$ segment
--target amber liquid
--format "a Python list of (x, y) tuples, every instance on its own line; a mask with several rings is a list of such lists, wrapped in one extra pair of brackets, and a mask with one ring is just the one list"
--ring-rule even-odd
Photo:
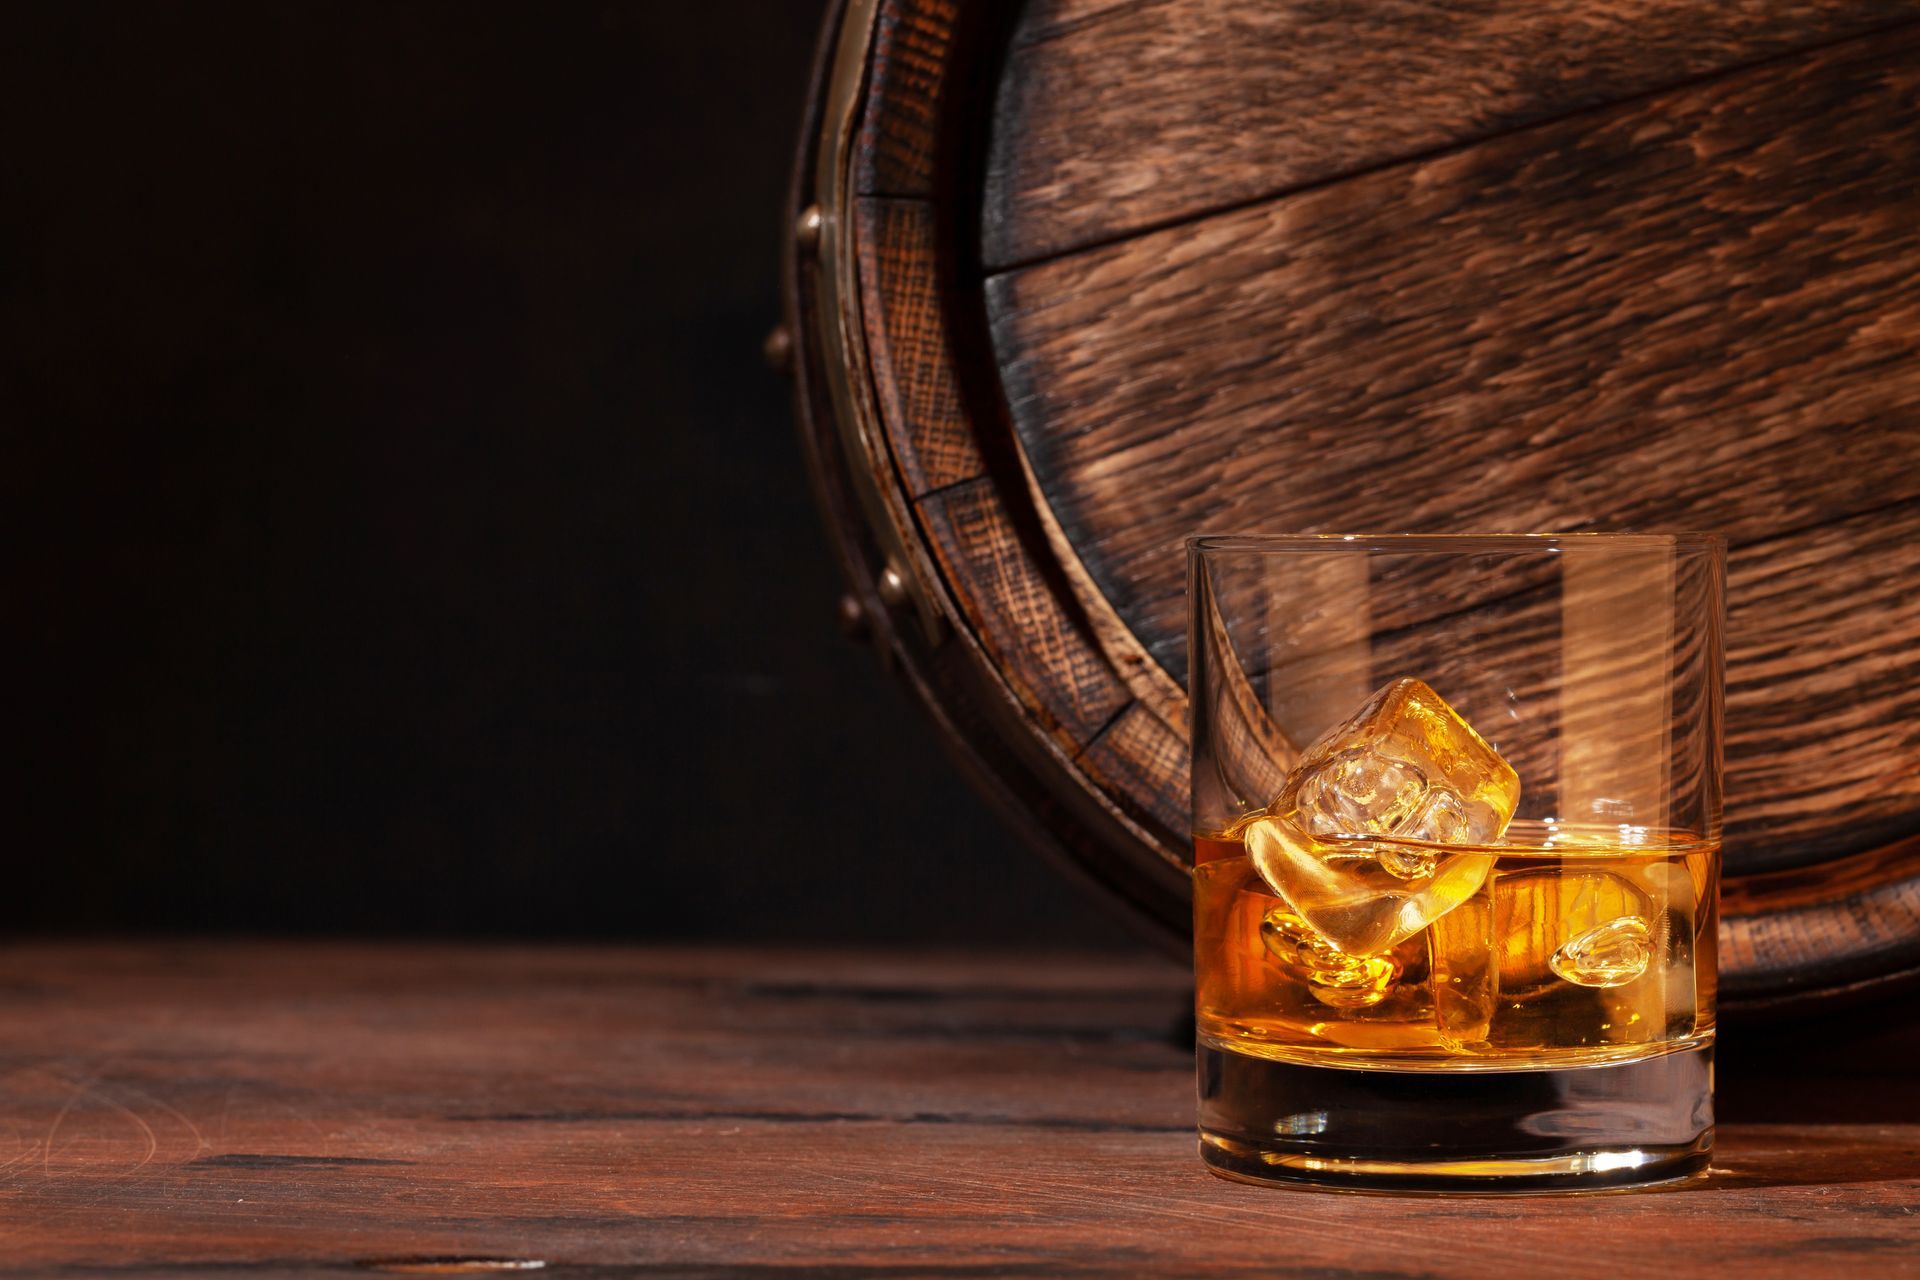
[(1198, 1033), (1204, 1048), (1305, 1065), (1477, 1071), (1556, 1069), (1628, 1062), (1707, 1044), (1713, 1033), (1718, 844), (1687, 833), (1514, 822), (1497, 845), (1458, 850), (1492, 855), (1492, 869), (1476, 894), (1377, 956), (1345, 956), (1308, 927), (1258, 875), (1235, 831), (1197, 836), (1194, 881)]

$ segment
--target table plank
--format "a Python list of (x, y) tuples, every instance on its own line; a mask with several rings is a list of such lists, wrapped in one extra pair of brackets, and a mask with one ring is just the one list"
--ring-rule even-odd
[(1186, 974), (1152, 957), (741, 950), (179, 943), (84, 945), (37, 943), (0, 951), (0, 1229), (9, 1273), (90, 1276), (160, 1268), (245, 1275), (360, 1274), (441, 1258), (543, 1261), (552, 1274), (775, 1278), (1023, 1275), (1472, 1276), (1537, 1274), (1544, 1258), (1567, 1276), (1668, 1276), (1696, 1267), (1738, 1267), (1745, 1278), (1866, 1269), (1876, 1275), (1920, 1275), (1920, 1109), (1905, 1082), (1915, 1040), (1908, 1014), (1791, 1032), (1749, 1028), (1722, 1057), (1726, 1122), (1712, 1176), (1678, 1191), (1516, 1199), (1363, 1196), (1243, 1187), (1208, 1177), (1193, 1152), (1191, 1054), (1183, 1045)]

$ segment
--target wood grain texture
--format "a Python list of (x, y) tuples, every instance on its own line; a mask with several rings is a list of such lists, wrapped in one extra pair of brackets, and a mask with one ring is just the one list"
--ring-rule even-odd
[(1606, 3), (1384, 0), (1361, 5), (1295, 0), (1251, 6), (1226, 0), (1033, 0), (1020, 13), (995, 115), (982, 228), (984, 259), (995, 267), (1061, 252), (1533, 123), (1920, 16), (1911, 0), (1698, 3), (1693, 0), (1610, 0)]
[(1730, 567), (1726, 754), (1730, 849), (1751, 849), (1745, 867), (1780, 866), (1864, 850), (1920, 833), (1920, 592), (1920, 502), (1768, 541), (1737, 554)]
[[(916, 307), (859, 314), (851, 304), (879, 279), (877, 270), (860, 271), (881, 257), (859, 242), (858, 199), (834, 223), (856, 234), (822, 242), (832, 251), (835, 289), (823, 288), (822, 261), (797, 241), (783, 261), (801, 443), (865, 636), (922, 707), (956, 765), (1006, 821), (1064, 870), (1115, 901), (1154, 930), (1168, 949), (1183, 950), (1189, 913), (1180, 851), (1152, 842), (1088, 781), (1070, 753), (1080, 744), (1049, 711), (1036, 712), (976, 637), (976, 621), (962, 614), (939, 580), (932, 543), (899, 483), (900, 465), (886, 431), (865, 431), (872, 422), (893, 426), (887, 409), (870, 399), (854, 423), (839, 420), (838, 382), (848, 378), (851, 397), (878, 392), (869, 368), (851, 369), (840, 344), (850, 328), (891, 344), (894, 333), (919, 333)], [(840, 24), (848, 6), (835, 3), (829, 10), (788, 204), (788, 223), (796, 226), (819, 195), (821, 141), (835, 138), (845, 112), (857, 108), (837, 95), (870, 91), (898, 76), (874, 76), (863, 49), (858, 74), (836, 74), (835, 56), (850, 46)], [(920, 381), (928, 365), (886, 352), (881, 373), (912, 392), (894, 401), (895, 412), (942, 400), (942, 388)], [(928, 608), (942, 611), (929, 627), (926, 613), (901, 607), (884, 574), (896, 551), (910, 583), (925, 589)], [(924, 137), (933, 146), (952, 135), (936, 125), (951, 103), (943, 91)], [(848, 165), (871, 177), (877, 148), (870, 146)], [(894, 5), (862, 33), (900, 22), (903, 10)], [(858, 190), (856, 175), (839, 170), (832, 190)], [(959, 39), (942, 55), (963, 59), (967, 40)], [(987, 344), (983, 330), (974, 332), (971, 355)], [(941, 172), (958, 173), (962, 166), (944, 162)], [(918, 262), (903, 278), (920, 280)], [(822, 301), (838, 294), (831, 311)]]
[[(991, 791), (1021, 795), (1070, 858), (1163, 924), (1180, 918), (1175, 845), (1166, 843), (1182, 805), (1179, 537), (1199, 529), (1721, 528), (1734, 536), (1727, 991), (1752, 1008), (1824, 991), (1857, 998), (1875, 979), (1920, 965), (1920, 622), (1906, 586), (1920, 545), (1919, 58), (1910, 5), (1229, 6), (1208, 0), (1032, 0), (1014, 44), (1021, 65), (1132, 39), (1150, 55), (1207, 44), (1233, 71), (1217, 84), (1305, 87), (1278, 106), (1257, 94), (1215, 93), (1205, 127), (1228, 144), (1170, 145), (1190, 171), (1159, 174), (1151, 145), (1108, 203), (1097, 247), (984, 281), (990, 338), (977, 326), (969, 247), (948, 242), (974, 215), (967, 187), (994, 77), (991, 29), (1008, 12), (884, 0), (870, 51), (852, 189), (914, 198), (866, 202), (857, 236), (859, 316), (812, 317), (810, 324), (862, 326), (876, 359), (873, 418), (897, 437), (871, 464), (890, 512), (919, 495), (908, 522), (923, 540), (908, 548), (960, 639), (901, 664), (970, 753), (1003, 760)], [(1551, 585), (1489, 573), (1465, 599), (1439, 599), (1413, 573), (1378, 595), (1376, 621), (1410, 629), (1464, 626), (1466, 612), (1539, 637), (1549, 655)], [(1236, 208), (1147, 235), (1129, 235), (1134, 200), (1184, 199), (1196, 185), (1235, 180), (1242, 149), (1336, 140), (1353, 158), (1312, 178), (1266, 170)], [(1134, 111), (1174, 128), (1204, 79), (1117, 72)], [(1088, 127), (1111, 103), (1084, 103), (1063, 138), (1032, 133), (1072, 165), (1108, 140)], [(1278, 21), (1317, 37), (1276, 56), (1274, 43), (1243, 37)]]
[(1677, 1191), (1514, 1200), (1355, 1196), (1237, 1186), (1207, 1176), (1194, 1153), (1192, 1059), (1180, 1023), (1190, 997), (1181, 968), (1127, 956), (944, 956), (895, 952), (164, 945), (36, 946), (7, 950), (0, 1030), (9, 1048), (0, 1082), (0, 1225), (10, 1276), (382, 1274), (419, 1258), (545, 1262), (544, 1274), (779, 1280), (906, 1277), (1220, 1275), (1452, 1280), (1537, 1276), (1546, 1257), (1570, 1277), (1919, 1275), (1920, 1119), (1903, 1067), (1920, 1047), (1908, 1022), (1789, 1039), (1757, 1028), (1722, 1044), (1720, 1142), (1711, 1176)]
[(1188, 754), (1185, 737), (1163, 721), (1151, 708), (1136, 702), (1125, 709), (1081, 754), (1078, 762), (1097, 786), (1123, 806), (1130, 816), (1162, 842), (1184, 848), (1190, 828), (1190, 810), (1187, 802)]
[[(1907, 596), (1920, 476), (1920, 299), (1909, 285), (1920, 265), (1920, 39), (1910, 32), (1810, 55), (993, 279), (988, 294), (1016, 429), (1053, 512), (1119, 613), (1172, 672), (1183, 673), (1184, 596), (1178, 540), (1193, 529), (1318, 531), (1707, 527), (1734, 539), (1729, 801), (1736, 868), (1746, 848), (1798, 846), (1797, 857), (1859, 850), (1920, 819), (1920, 696), (1912, 667), (1920, 631)], [(1847, 823), (1834, 823), (1833, 787), (1846, 793)]]
[(1886, 957), (1910, 952), (1909, 940), (1920, 932), (1920, 837), (1912, 837), (1855, 855), (1810, 866), (1738, 877), (1726, 881), (1720, 934), (1723, 998), (1760, 1007), (1792, 1000), (1796, 991), (1877, 991), (1899, 977), (1910, 983), (1917, 977), (1914, 967), (1898, 976)]
[(937, 183), (936, 156), (959, 9), (958, 0), (890, 0), (879, 6), (868, 65), (868, 83), (853, 156), (854, 191), (863, 195), (928, 195)]
[(963, 412), (944, 308), (933, 208), (921, 200), (863, 199), (855, 206), (863, 320), (876, 399), (905, 491), (911, 498), (982, 474), (984, 467), (972, 426)]
[(1091, 644), (1062, 604), (1061, 596), (1022, 541), (1005, 508), (1003, 496), (987, 480), (959, 484), (921, 499), (917, 507), (944, 576), (970, 631), (1048, 736), (1070, 755), (1092, 739), (1130, 701), (1126, 689), (1100, 651)]

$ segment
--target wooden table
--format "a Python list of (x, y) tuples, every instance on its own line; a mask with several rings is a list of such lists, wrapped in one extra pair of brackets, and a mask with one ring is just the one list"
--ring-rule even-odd
[(1819, 1029), (1746, 1031), (1723, 1054), (1721, 1147), (1711, 1178), (1675, 1191), (1517, 1199), (1366, 1196), (1249, 1188), (1208, 1177), (1195, 1158), (1183, 972), (1154, 958), (669, 949), (193, 944), (19, 945), (0, 953), (0, 1269), (9, 1274), (343, 1274), (544, 1265), (548, 1272), (698, 1278), (1231, 1275), (1268, 1277), (1667, 1276), (1671, 1275), (1920, 1275), (1920, 1109), (1913, 1090), (1916, 1036), (1897, 1024), (1836, 1051)]

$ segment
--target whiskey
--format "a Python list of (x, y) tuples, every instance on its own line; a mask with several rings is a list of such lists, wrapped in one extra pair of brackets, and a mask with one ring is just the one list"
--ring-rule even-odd
[[(1247, 853), (1248, 820), (1227, 831), (1195, 836), (1194, 890), (1198, 1031), (1203, 1047), (1301, 1065), (1481, 1071), (1579, 1067), (1626, 1062), (1703, 1044), (1712, 1037), (1714, 1007), (1717, 844), (1688, 833), (1515, 821), (1497, 844), (1447, 845), (1444, 854), (1486, 867), (1471, 893), (1413, 933), (1379, 950), (1343, 951), (1268, 885)], [(1353, 860), (1432, 855), (1433, 846), (1371, 838), (1342, 851), (1337, 840), (1322, 843)]]

